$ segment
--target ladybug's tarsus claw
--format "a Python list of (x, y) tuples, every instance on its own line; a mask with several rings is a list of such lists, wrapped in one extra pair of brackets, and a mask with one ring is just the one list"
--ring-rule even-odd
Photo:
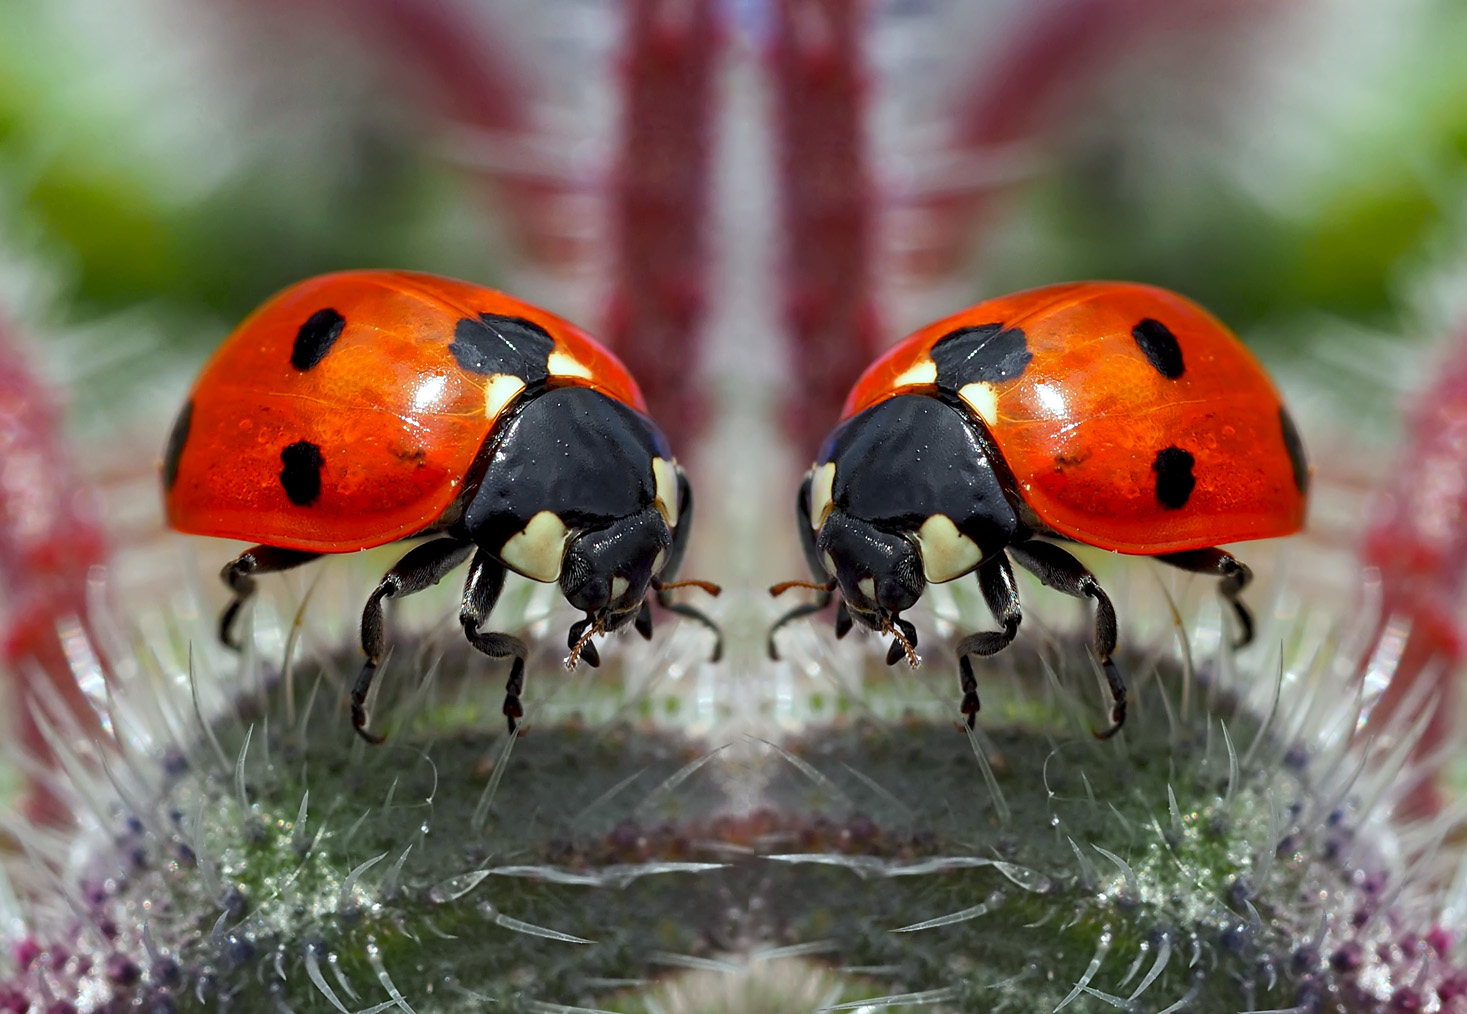
[(352, 720), (355, 732), (370, 744), (379, 745), (386, 741), (386, 736), (368, 732), (369, 717), (365, 706), (375, 675), (377, 663), (370, 659), (364, 665), (352, 690), (350, 701)]
[(360, 724), (358, 721), (358, 717), (355, 713), (353, 717), (354, 731), (364, 740), (370, 744), (375, 745), (381, 745), (386, 742), (387, 734), (377, 734), (370, 731), (365, 727), (367, 723), (365, 715), (361, 716)]
[(966, 718), (966, 723), (969, 729), (975, 728), (976, 722), (976, 717), (980, 710), (980, 701), (975, 691), (970, 690), (965, 693), (961, 703), (961, 712)]
[(506, 685), (506, 690), (502, 710), (507, 722), (508, 731), (512, 734), (517, 726), (517, 719), (522, 718), (524, 713), (520, 698), (520, 694), (524, 686), (525, 662), (523, 657), (517, 654), (514, 658)]
[[(1255, 632), (1253, 618), (1250, 610), (1241, 600), (1236, 597), (1229, 597), (1226, 586), (1223, 595), (1230, 603), (1238, 620), (1240, 630), (1238, 635), (1232, 642), (1232, 648), (1236, 651), (1246, 648), (1253, 642)], [(1232, 592), (1234, 596), (1238, 593)]]
[(235, 634), (234, 627), (242, 602), (237, 600), (230, 603), (221, 615), (219, 623), (218, 638), (223, 646), (233, 652), (238, 653), (242, 651), (242, 640)]
[(1112, 697), (1111, 725), (1107, 729), (1099, 731), (1091, 730), (1095, 737), (1102, 740), (1111, 738), (1119, 732), (1125, 724), (1127, 716), (1127, 689), (1114, 662), (1107, 658), (1102, 663)]

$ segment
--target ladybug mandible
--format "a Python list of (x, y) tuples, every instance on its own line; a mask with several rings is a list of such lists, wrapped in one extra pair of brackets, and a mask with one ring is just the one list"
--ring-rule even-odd
[(296, 284), (267, 301), (232, 333), (205, 367), (173, 426), (161, 466), (168, 522), (182, 532), (259, 542), (225, 567), (221, 576), (234, 595), (219, 621), (220, 640), (237, 648), (233, 627), (260, 574), (288, 570), (324, 555), (356, 551), (404, 539), (432, 538), (405, 554), (369, 595), (360, 626), (366, 661), (351, 694), (353, 727), (371, 742), (364, 702), (384, 652), (383, 601), (429, 588), (472, 555), (459, 614), (464, 633), (471, 645), (493, 658), (513, 656), (503, 709), (511, 732), (520, 716), (527, 645), (515, 636), (482, 632), (510, 570), (539, 582), (557, 582), (570, 605), (586, 613), (569, 630), (567, 669), (581, 659), (600, 664), (591, 636), (632, 625), (647, 639), (653, 633), (648, 590), (664, 608), (718, 628), (698, 610), (668, 598), (688, 544), (693, 506), (689, 484), (623, 364), (584, 332), (554, 315), (495, 291), (455, 280), (402, 271), (364, 270), (325, 275)]
[(799, 491), (796, 511), (805, 557), (818, 583), (788, 582), (770, 589), (776, 595), (795, 585), (817, 589), (817, 599), (784, 614), (769, 633), (768, 654), (778, 657), (773, 634), (788, 621), (824, 609), (838, 591), (837, 637), (846, 635), (854, 621), (893, 639), (886, 661), (917, 664), (915, 627), (900, 615), (918, 601), (927, 584), (949, 582), (976, 570), (982, 595), (1003, 630), (973, 633), (957, 643), (963, 710), (970, 728), (980, 707), (970, 655), (991, 656), (1013, 641), (1023, 619), (1011, 559), (1052, 589), (1096, 603), (1095, 647), (1112, 695), (1111, 726), (1096, 735), (1112, 736), (1126, 720), (1126, 687), (1112, 657), (1116, 642), (1115, 608), (1095, 578), (1075, 557), (1048, 539), (1069, 540), (1124, 554), (1151, 556), (1185, 570), (1218, 576), (1220, 593), (1241, 622), (1240, 647), (1251, 640), (1254, 623), (1239, 595), (1251, 579), (1250, 569), (1218, 545), (1293, 534), (1303, 525), (1309, 474), (1298, 432), (1265, 371), (1231, 331), (1195, 303), (1163, 289), (1128, 283), (1072, 283), (1041, 288), (987, 301), (919, 330), (878, 359), (859, 379)]

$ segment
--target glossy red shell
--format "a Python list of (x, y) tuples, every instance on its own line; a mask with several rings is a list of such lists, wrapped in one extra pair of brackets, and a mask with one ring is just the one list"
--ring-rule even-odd
[[(972, 413), (983, 419), (1030, 509), (1052, 531), (1080, 542), (1123, 553), (1152, 555), (1291, 534), (1303, 527), (1307, 471), (1279, 395), (1261, 365), (1229, 329), (1197, 304), (1164, 289), (1129, 283), (1072, 283), (1032, 290), (984, 302), (915, 332), (870, 366), (850, 392), (843, 419), (899, 393), (947, 394), (936, 387), (932, 347), (957, 329), (995, 324), (1022, 329), (1032, 359), (1019, 375), (990, 383)], [(1164, 506), (1157, 491), (1157, 454), (1164, 448), (1180, 448), (1192, 456), (1195, 485), (1181, 507)], [(1146, 319), (1163, 322), (1175, 338), (1186, 370), (1172, 379), (1150, 361), (1132, 331)]]
[[(463, 368), (449, 349), (458, 321), (485, 313), (522, 318), (542, 327), (554, 340), (551, 386), (588, 386), (645, 413), (643, 396), (621, 362), (577, 327), (556, 316), (497, 291), (441, 277), (400, 271), (352, 271), (316, 277), (290, 287), (263, 304), (226, 339), (195, 382), (183, 441), (164, 468), (174, 479), (165, 494), (168, 523), (181, 531), (317, 552), (345, 552), (381, 545), (432, 527), (459, 495), (478, 452), (506, 406), (489, 397), (490, 376)], [(293, 503), (282, 484), (282, 449), (302, 440), (321, 448), (320, 494), (309, 506)], [(327, 354), (308, 370), (292, 365), (292, 349), (304, 322), (323, 308), (335, 309), (346, 322)]]

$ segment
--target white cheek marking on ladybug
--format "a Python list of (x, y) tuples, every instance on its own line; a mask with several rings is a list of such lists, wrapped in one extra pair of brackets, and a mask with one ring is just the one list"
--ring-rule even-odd
[(811, 509), (810, 520), (812, 528), (818, 531), (823, 525), (833, 507), (833, 485), (836, 473), (836, 466), (834, 462), (828, 462), (812, 470), (811, 477)]
[(942, 583), (953, 580), (968, 573), (982, 561), (983, 555), (978, 545), (961, 532), (947, 515), (939, 513), (929, 516), (915, 535), (922, 556), (924, 573), (928, 583)]
[(876, 591), (873, 577), (869, 576), (861, 579), (858, 583), (858, 588), (868, 600), (875, 601), (876, 597)]
[(959, 392), (959, 397), (990, 427), (994, 426), (998, 417), (997, 404), (998, 393), (995, 387), (987, 382), (976, 382), (965, 385)]
[(679, 517), (678, 508), (678, 469), (676, 463), (659, 457), (653, 457), (652, 464), (655, 488), (654, 505), (662, 516), (670, 529), (676, 529)]
[(561, 350), (554, 350), (547, 356), (547, 370), (550, 375), (563, 378), (574, 378), (586, 380), (592, 379), (592, 374), (589, 368)]
[(542, 510), (533, 516), (524, 528), (506, 541), (499, 554), (502, 561), (523, 575), (537, 581), (552, 583), (559, 578), (566, 539), (569, 533), (561, 519), (552, 511)]
[(611, 599), (614, 601), (620, 599), (625, 593), (629, 586), (628, 580), (624, 577), (618, 575), (613, 577), (611, 584)]
[(925, 356), (892, 381), (892, 389), (917, 386), (934, 386), (937, 382), (937, 364), (929, 357)]
[(485, 416), (491, 420), (497, 419), (503, 411), (526, 387), (524, 380), (512, 374), (496, 374), (490, 377), (485, 388)]
[(822, 552), (822, 558), (828, 575), (833, 576), (836, 572), (836, 564), (831, 554), (827, 550)]
[(660, 574), (666, 563), (667, 556), (665, 550), (659, 549), (653, 561), (652, 568), (652, 573), (656, 574)]

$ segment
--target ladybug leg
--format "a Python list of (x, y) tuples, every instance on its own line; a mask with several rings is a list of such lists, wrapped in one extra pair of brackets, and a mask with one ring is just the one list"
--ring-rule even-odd
[[(691, 522), (694, 505), (691, 488), (685, 475), (679, 472), (678, 477), (679, 500), (678, 523), (672, 537), (673, 541), (660, 578), (653, 583), (658, 605), (668, 611), (694, 620), (702, 624), (712, 632), (715, 638), (714, 648), (710, 656), (712, 662), (720, 662), (723, 652), (723, 639), (720, 627), (698, 608), (673, 601), (670, 592), (657, 586), (661, 584), (672, 584), (687, 552), (688, 543), (692, 528)], [(640, 615), (637, 621), (637, 629), (641, 631), (642, 623)], [(649, 614), (646, 627), (650, 633), (651, 618)]]
[(981, 564), (977, 571), (979, 585), (991, 613), (1004, 629), (1000, 631), (985, 631), (970, 635), (959, 642), (956, 650), (959, 658), (960, 682), (963, 693), (961, 708), (970, 729), (974, 726), (980, 706), (977, 690), (977, 683), (969, 655), (990, 656), (1006, 648), (1015, 639), (1022, 620), (1022, 611), (1015, 577), (1006, 553), (999, 552)]
[(1230, 554), (1217, 548), (1205, 548), (1190, 551), (1159, 555), (1156, 559), (1187, 571), (1221, 577), (1218, 587), (1219, 593), (1232, 608), (1240, 624), (1241, 631), (1233, 646), (1236, 650), (1251, 644), (1254, 633), (1254, 621), (1250, 611), (1240, 598), (1241, 593), (1252, 580), (1252, 572), (1248, 567)]
[(1094, 734), (1101, 740), (1115, 735), (1126, 722), (1127, 690), (1123, 679), (1112, 659), (1117, 639), (1117, 623), (1113, 604), (1096, 579), (1076, 558), (1058, 546), (1040, 541), (1029, 541), (1021, 544), (1010, 546), (1008, 552), (1019, 565), (1034, 574), (1045, 585), (1076, 598), (1093, 598), (1096, 604), (1095, 649), (1107, 681), (1112, 701), (1111, 726)]
[(634, 624), (635, 629), (644, 639), (650, 641), (653, 635), (653, 618), (649, 601), (644, 599)]
[(480, 629), (487, 620), (503, 589), (506, 573), (504, 566), (482, 547), (475, 555), (470, 567), (461, 603), (460, 621), (467, 639), (479, 651), (493, 658), (514, 657), (507, 683), (503, 709), (509, 731), (513, 732), (523, 712), (519, 694), (523, 691), (528, 647), (521, 639), (502, 633), (483, 633)]
[(351, 693), (351, 709), (354, 728), (366, 741), (380, 744), (384, 738), (367, 731), (368, 717), (365, 708), (365, 702), (385, 650), (383, 600), (388, 597), (403, 597), (435, 585), (450, 571), (464, 562), (473, 546), (453, 538), (441, 538), (416, 547), (399, 560), (384, 576), (369, 597), (364, 608), (360, 631), (362, 647), (366, 660)]
[[(797, 524), (803, 553), (810, 571), (819, 582), (829, 581), (816, 544), (816, 530), (812, 527), (810, 511), (811, 479), (807, 476), (801, 486), (797, 499)], [(766, 648), (769, 659), (778, 661), (780, 657), (775, 639), (776, 633), (788, 623), (823, 610), (831, 603), (835, 583), (831, 582), (824, 590), (818, 590), (816, 597), (812, 602), (794, 607), (779, 617), (771, 627), (767, 636)], [(851, 626), (849, 613), (842, 600), (836, 619), (837, 638), (849, 632)]]
[(694, 620), (701, 623), (714, 633), (715, 639), (714, 647), (708, 659), (712, 662), (717, 662), (721, 660), (723, 649), (721, 630), (715, 622), (695, 607), (673, 601), (670, 593), (661, 590), (657, 592), (657, 604), (668, 611)]
[(769, 659), (778, 661), (780, 657), (775, 640), (776, 633), (788, 623), (823, 610), (831, 603), (833, 596), (833, 589), (817, 590), (816, 598), (811, 602), (794, 607), (779, 617), (769, 630), (766, 647)]
[(233, 593), (233, 599), (221, 614), (218, 628), (220, 641), (229, 648), (238, 652), (242, 646), (233, 629), (240, 612), (253, 596), (256, 590), (254, 575), (285, 571), (317, 559), (322, 554), (260, 545), (243, 552), (223, 569), (220, 577)]

